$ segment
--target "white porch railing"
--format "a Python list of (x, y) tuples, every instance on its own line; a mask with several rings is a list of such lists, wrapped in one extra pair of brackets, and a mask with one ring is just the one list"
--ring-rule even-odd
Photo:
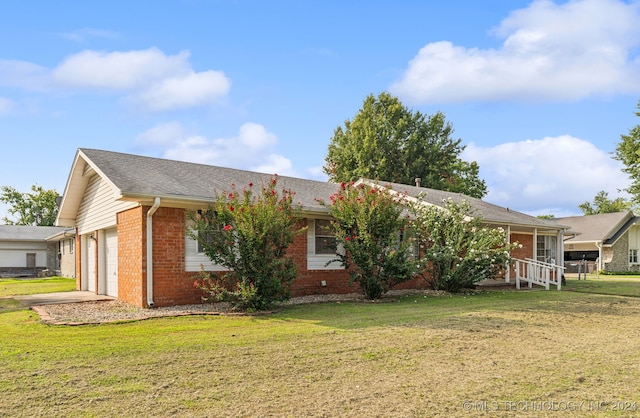
[(515, 272), (516, 288), (520, 290), (520, 282), (523, 281), (528, 283), (528, 287), (531, 288), (533, 284), (544, 286), (546, 290), (549, 290), (550, 285), (556, 285), (558, 290), (561, 290), (562, 274), (564, 267), (548, 263), (526, 258), (525, 260), (515, 259)]

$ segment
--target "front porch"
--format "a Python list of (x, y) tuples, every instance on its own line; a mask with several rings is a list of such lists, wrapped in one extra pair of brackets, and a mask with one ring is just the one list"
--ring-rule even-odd
[(564, 267), (527, 258), (525, 259), (514, 259), (513, 271), (507, 272), (505, 279), (486, 279), (475, 284), (475, 288), (486, 290), (513, 289), (521, 289), (525, 283), (528, 289), (532, 289), (534, 284), (543, 287), (548, 290), (553, 286), (560, 290), (563, 283), (564, 271)]

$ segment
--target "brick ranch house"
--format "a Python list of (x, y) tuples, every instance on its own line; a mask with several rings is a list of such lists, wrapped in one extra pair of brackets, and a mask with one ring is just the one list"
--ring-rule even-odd
[[(202, 295), (193, 285), (193, 277), (203, 266), (210, 271), (222, 270), (199, 251), (198, 243), (187, 236), (187, 211), (205, 209), (218, 193), (228, 191), (233, 183), (239, 188), (250, 183), (266, 184), (273, 176), (248, 171), (99, 150), (81, 148), (76, 152), (59, 210), (57, 226), (76, 228), (76, 289), (114, 296), (139, 307), (155, 307), (199, 303)], [(307, 233), (297, 237), (289, 251), (296, 261), (299, 275), (292, 287), (293, 296), (359, 292), (357, 285), (349, 285), (347, 272), (337, 263), (325, 265), (334, 256), (316, 250), (316, 244), (327, 238), (324, 227), (330, 219), (326, 208), (317, 203), (317, 199), (328, 200), (340, 187), (334, 183), (279, 176), (278, 187), (295, 191), (295, 201), (303, 206)], [(467, 200), (489, 225), (505, 228), (505, 238), (523, 245), (511, 255), (517, 258), (548, 259), (563, 256), (563, 227), (552, 221), (533, 217), (459, 194), (391, 183), (393, 190), (421, 198), (425, 204), (442, 205), (443, 199)], [(417, 280), (403, 284), (397, 288), (424, 287), (424, 282)], [(507, 271), (505, 281), (513, 277), (514, 271)]]

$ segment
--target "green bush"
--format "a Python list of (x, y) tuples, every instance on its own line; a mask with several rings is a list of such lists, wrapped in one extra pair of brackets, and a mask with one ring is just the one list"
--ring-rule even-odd
[(415, 216), (413, 226), (419, 239), (421, 256), (420, 268), (424, 276), (434, 289), (456, 292), (471, 287), (479, 281), (489, 278), (493, 278), (504, 272), (510, 260), (510, 251), (518, 246), (518, 243), (508, 243), (504, 229), (484, 225), (482, 217), (473, 215), (470, 205), (466, 202), (457, 203), (447, 199), (442, 207), (414, 204), (411, 209)]
[(290, 296), (290, 286), (297, 274), (296, 266), (292, 258), (287, 256), (286, 251), (297, 233), (301, 233), (299, 209), (293, 206), (293, 193), (289, 190), (276, 191), (277, 175), (256, 194), (252, 183), (239, 192), (233, 185), (230, 191), (217, 195), (215, 202), (206, 211), (190, 212), (188, 216), (193, 222), (193, 228), (187, 233), (199, 242), (207, 256), (216, 264), (226, 267), (230, 271), (222, 273), (202, 273), (193, 284), (204, 291), (203, 299), (209, 301), (229, 301), (235, 304), (238, 308), (251, 311), (268, 309), (274, 302), (287, 300)]
[(338, 245), (342, 250), (337, 251), (335, 262), (340, 262), (348, 271), (351, 283), (358, 283), (367, 299), (377, 299), (395, 285), (413, 278), (416, 272), (415, 265), (412, 259), (412, 240), (406, 238), (403, 233), (408, 221), (403, 214), (404, 207), (402, 203), (405, 197), (392, 194), (387, 188), (363, 184), (341, 183), (339, 191), (330, 197), (331, 203), (328, 207), (333, 218), (332, 224)]

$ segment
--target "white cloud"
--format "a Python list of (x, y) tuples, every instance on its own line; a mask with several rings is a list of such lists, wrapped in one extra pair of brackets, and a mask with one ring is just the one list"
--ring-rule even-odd
[(251, 167), (249, 170), (263, 173), (270, 174), (292, 175), (293, 173), (292, 164), (290, 160), (283, 156), (274, 154), (271, 154), (266, 157), (266, 161), (258, 165)]
[(0, 60), (0, 86), (18, 87), (28, 91), (45, 91), (51, 89), (51, 82), (48, 69), (29, 62), (16, 60)]
[(314, 166), (316, 167), (311, 167), (306, 170), (307, 174), (308, 173), (310, 178), (322, 181), (328, 181), (328, 175), (326, 175), (323, 171), (323, 166)]
[(181, 124), (177, 122), (171, 122), (169, 123), (160, 124), (144, 132), (138, 136), (137, 141), (138, 144), (144, 146), (161, 146), (170, 145), (174, 142), (180, 140), (185, 134), (184, 130)]
[(155, 47), (143, 50), (106, 52), (87, 50), (69, 56), (53, 69), (42, 67), (28, 62), (20, 61), (0, 60), (0, 85), (22, 88), (31, 91), (59, 90), (72, 92), (78, 90), (103, 92), (108, 91), (124, 95), (128, 101), (138, 104), (151, 111), (162, 111), (211, 105), (226, 95), (230, 88), (230, 82), (223, 72), (211, 70), (197, 72), (193, 70), (189, 61), (189, 51), (183, 51), (175, 55), (168, 55)]
[(53, 79), (63, 85), (71, 87), (123, 90), (144, 87), (170, 77), (187, 73), (190, 69), (188, 62), (189, 53), (184, 51), (175, 56), (168, 56), (155, 47), (145, 50), (118, 52), (106, 52), (86, 50), (70, 56), (54, 69), (52, 73)]
[(0, 115), (7, 113), (11, 110), (13, 106), (13, 102), (11, 100), (1, 97), (0, 98)]
[(197, 73), (191, 72), (183, 76), (164, 79), (141, 93), (134, 100), (141, 102), (149, 109), (157, 111), (161, 111), (179, 108), (186, 108), (200, 106), (211, 103), (228, 93), (230, 86), (230, 82), (221, 71), (209, 71)]
[(582, 214), (577, 205), (587, 201), (592, 202), (596, 194), (602, 190), (609, 194), (609, 198), (629, 197), (617, 191), (628, 186), (629, 182), (627, 176), (621, 171), (622, 165), (608, 154), (598, 149), (590, 142), (567, 135), (555, 137), (546, 137), (542, 139), (507, 143), (491, 147), (483, 147), (472, 144), (468, 145), (461, 157), (468, 161), (477, 161), (480, 167), (480, 177), (487, 181), (489, 192), (485, 199), (489, 202), (533, 215), (553, 214), (557, 217)]
[(504, 41), (499, 49), (464, 48), (445, 41), (430, 43), (424, 46), (410, 63), (402, 78), (390, 87), (390, 91), (405, 100), (417, 103), (454, 102), (484, 100), (575, 100), (597, 95), (640, 93), (640, 58), (632, 56), (634, 49), (640, 46), (640, 2), (627, 3), (616, 0), (574, 0), (559, 4), (546, 0), (536, 0), (529, 7), (512, 12), (493, 33)]
[(142, 146), (151, 146), (161, 149), (164, 157), (177, 160), (244, 169), (270, 174), (295, 175), (290, 160), (273, 152), (278, 140), (276, 135), (268, 131), (260, 124), (249, 122), (242, 125), (237, 136), (228, 138), (209, 139), (203, 136), (190, 134), (181, 124), (175, 122), (159, 125), (144, 132), (138, 136), (137, 143)]

